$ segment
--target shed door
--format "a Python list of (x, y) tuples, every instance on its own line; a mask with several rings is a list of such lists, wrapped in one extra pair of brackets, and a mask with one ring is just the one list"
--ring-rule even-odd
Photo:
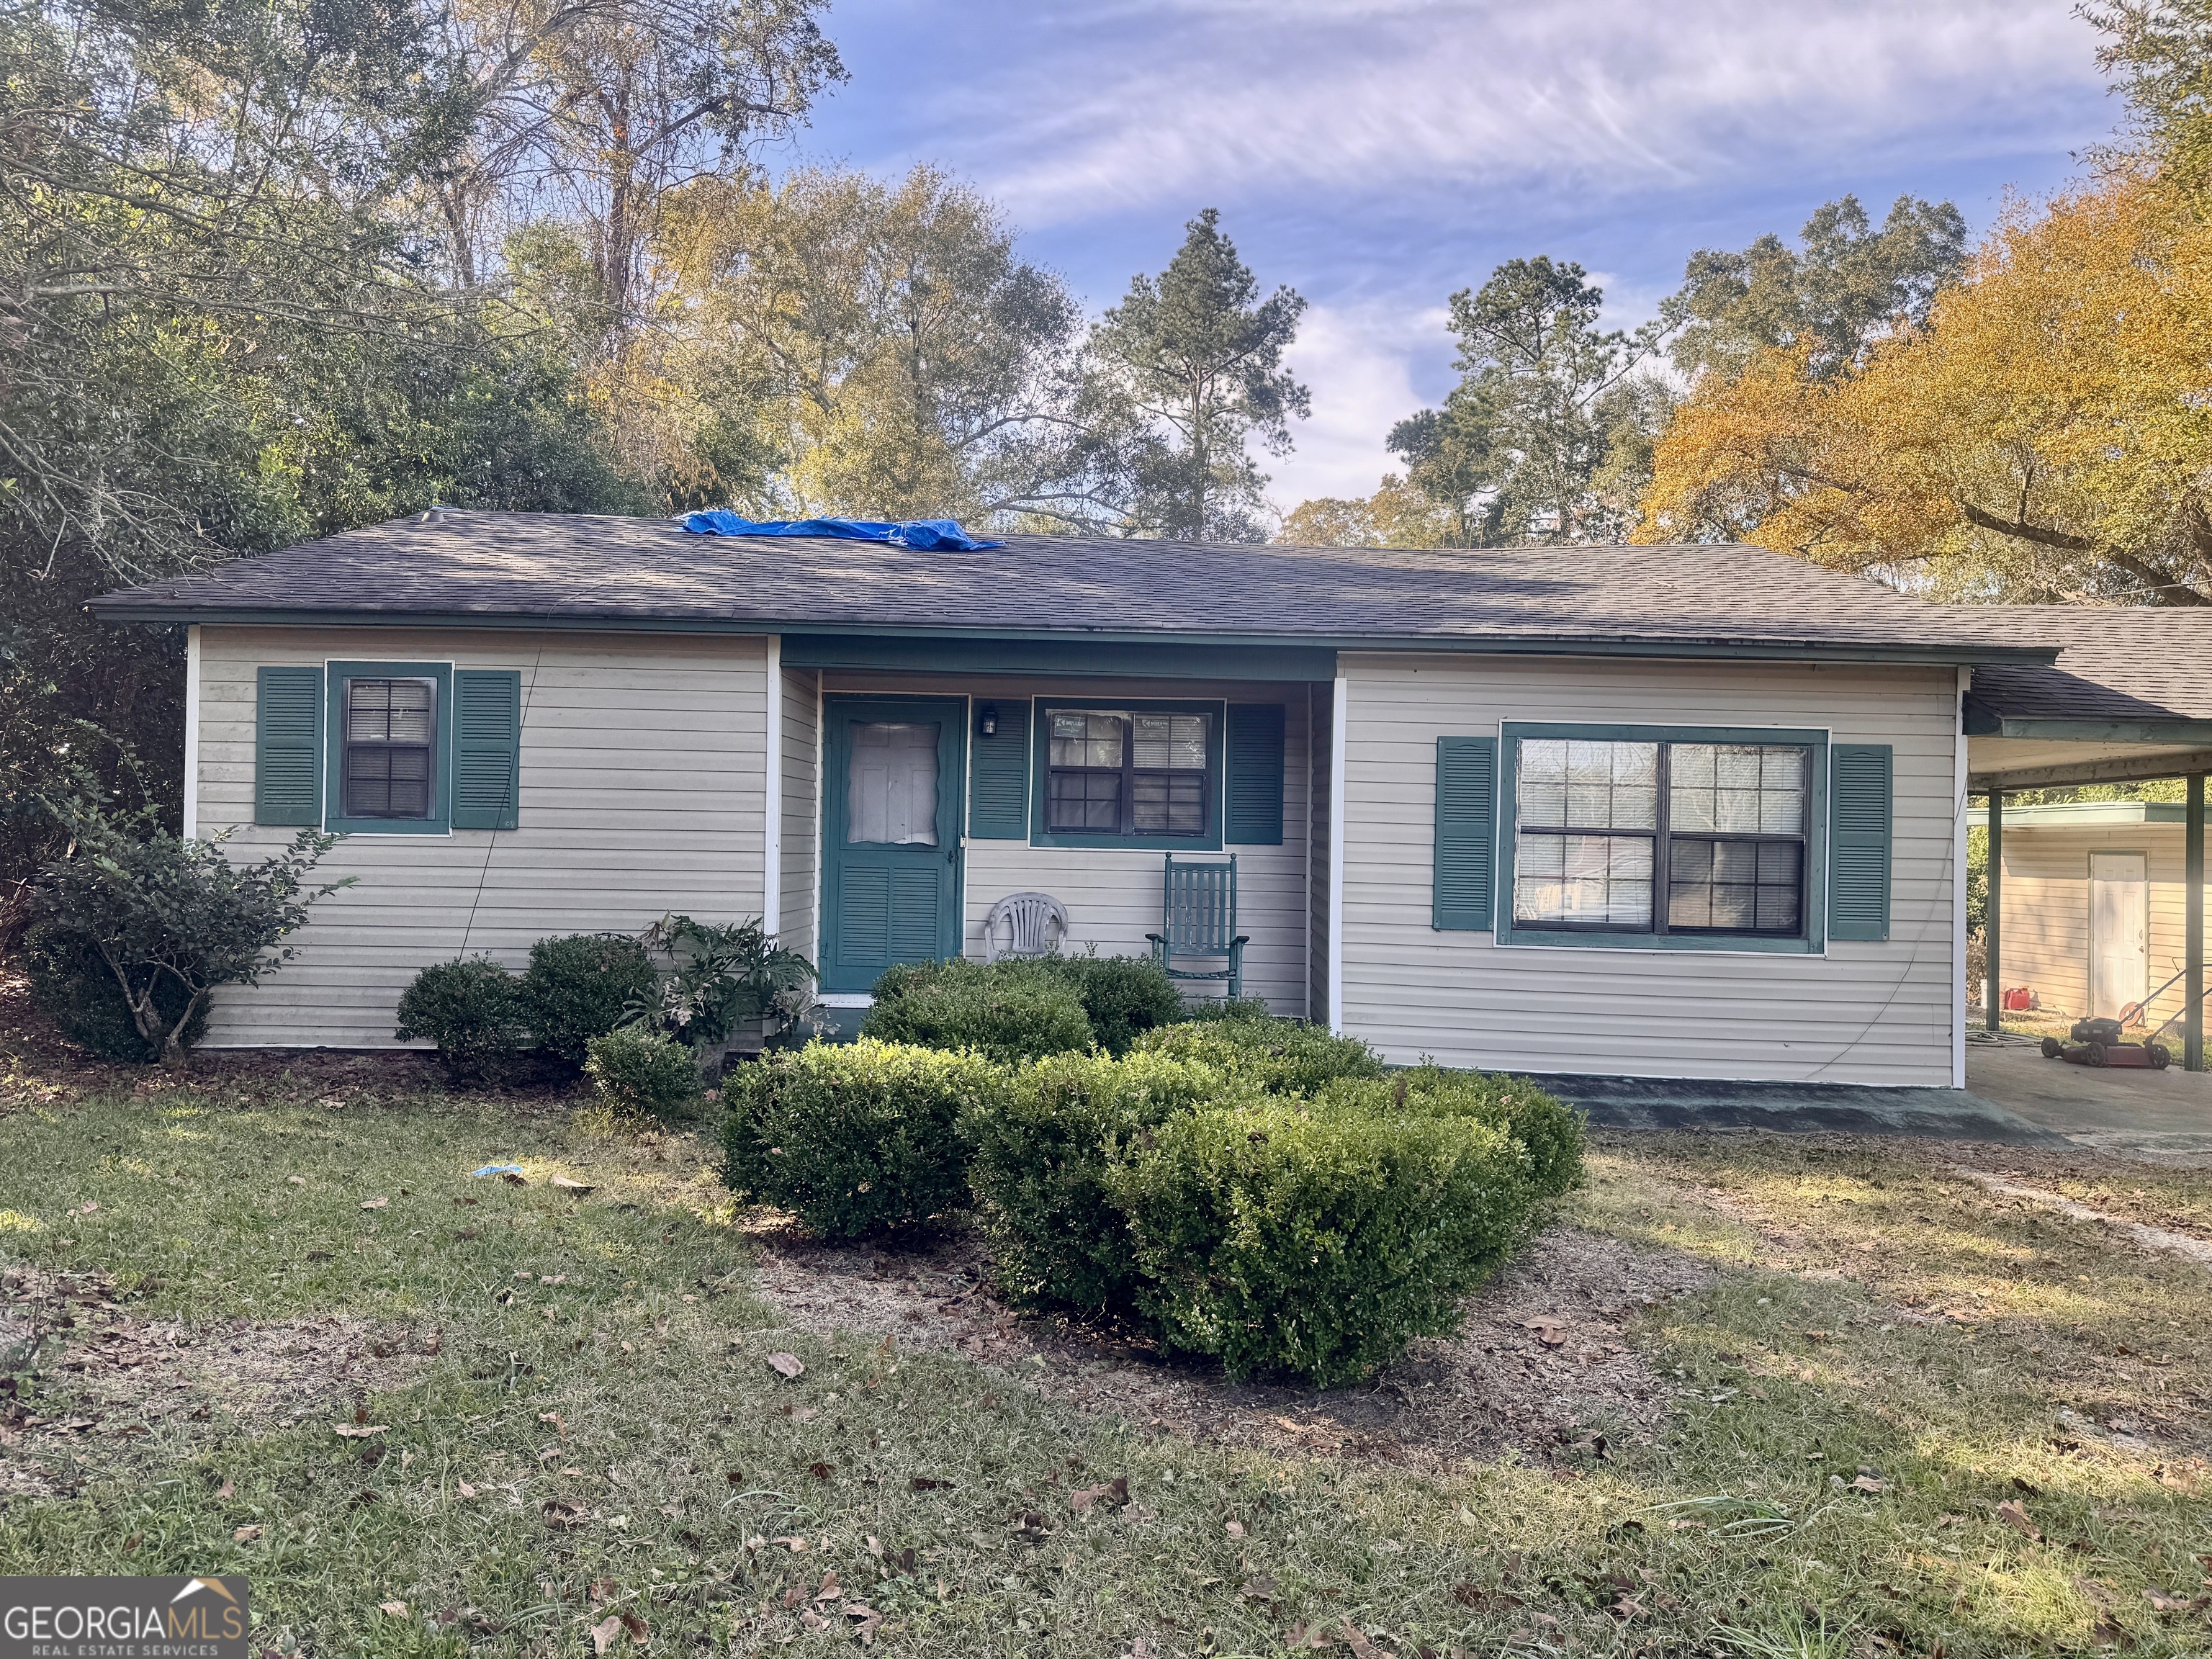
[(2146, 855), (2141, 853), (2099, 853), (2090, 855), (2090, 989), (2093, 1016), (2116, 1018), (2126, 1005), (2142, 1000), (2147, 991), (2147, 936), (2148, 891)]

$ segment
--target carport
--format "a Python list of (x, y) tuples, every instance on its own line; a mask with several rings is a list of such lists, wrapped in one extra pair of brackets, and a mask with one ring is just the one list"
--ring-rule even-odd
[(1977, 668), (1963, 705), (1970, 793), (1985, 794), (1989, 841), (1984, 1027), (1992, 1033), (2002, 1030), (2004, 802), (2008, 792), (2097, 783), (2185, 779), (2185, 1004), (2183, 1064), (2191, 1072), (2204, 1071), (2204, 780), (2212, 769), (2212, 610), (2149, 608), (2099, 610), (2051, 606), (1990, 606), (1990, 632), (2009, 643), (2059, 648), (2055, 664), (2003, 664)]

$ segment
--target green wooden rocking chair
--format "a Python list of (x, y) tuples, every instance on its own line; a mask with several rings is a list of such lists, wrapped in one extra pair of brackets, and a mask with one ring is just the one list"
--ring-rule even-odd
[[(1164, 861), (1163, 932), (1147, 934), (1156, 960), (1176, 980), (1225, 981), (1231, 1000), (1242, 997), (1242, 957), (1248, 938), (1237, 933), (1237, 858), (1232, 854), (1224, 861), (1182, 861), (1170, 853)], [(1179, 958), (1226, 964), (1204, 969), (1176, 966)]]

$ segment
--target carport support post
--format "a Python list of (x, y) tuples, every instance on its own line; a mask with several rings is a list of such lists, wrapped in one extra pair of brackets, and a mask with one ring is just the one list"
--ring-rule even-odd
[(2001, 969), (2002, 893), (2002, 792), (1993, 787), (1987, 793), (1987, 852), (1986, 866), (1984, 1029), (1992, 1033), (2001, 1031), (2002, 993)]
[(2184, 1062), (2186, 1070), (2201, 1073), (2204, 1068), (2203, 997), (2203, 994), (2204, 774), (2187, 776), (2185, 839), (2185, 1001)]

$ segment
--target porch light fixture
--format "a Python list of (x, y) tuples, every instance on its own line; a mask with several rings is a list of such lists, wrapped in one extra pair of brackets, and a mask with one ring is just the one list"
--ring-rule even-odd
[(980, 735), (985, 738), (995, 737), (998, 722), (998, 715), (995, 704), (988, 702), (981, 706), (979, 714), (978, 729)]

